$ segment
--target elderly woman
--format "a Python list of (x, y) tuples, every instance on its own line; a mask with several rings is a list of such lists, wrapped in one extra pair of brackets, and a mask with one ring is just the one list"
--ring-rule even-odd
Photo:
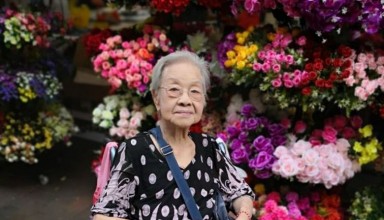
[[(209, 74), (206, 63), (195, 54), (185, 51), (177, 51), (160, 59), (154, 67), (152, 76), (151, 89), (153, 100), (159, 115), (158, 124), (165, 141), (171, 146), (176, 160), (184, 176), (203, 219), (214, 219), (214, 190), (219, 189), (225, 201), (230, 202), (237, 219), (251, 219), (254, 195), (251, 189), (240, 176), (233, 165), (218, 149), (217, 144), (213, 138), (203, 134), (189, 133), (189, 128), (194, 124), (200, 121), (206, 101), (207, 88), (209, 87)], [(118, 152), (113, 162), (110, 179), (99, 200), (91, 209), (94, 219), (149, 219), (153, 220), (162, 219), (191, 219), (186, 205), (164, 157), (160, 152), (159, 145), (155, 137), (148, 132), (143, 132), (134, 137), (124, 141), (119, 147)]]

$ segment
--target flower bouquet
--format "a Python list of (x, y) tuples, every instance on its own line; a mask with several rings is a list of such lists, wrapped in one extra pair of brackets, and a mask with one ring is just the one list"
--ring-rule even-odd
[(231, 159), (236, 164), (246, 164), (252, 171), (256, 177), (263, 179), (268, 178), (272, 176), (272, 167), (275, 162), (276, 158), (273, 154), (277, 146), (284, 145), (286, 141), (285, 132), (286, 132), (283, 126), (277, 123), (274, 123), (267, 118), (256, 114), (256, 108), (250, 104), (246, 104), (242, 106), (241, 115), (241, 119), (231, 124), (226, 126), (225, 131), (226, 135), (220, 135), (223, 137), (227, 137), (225, 139), (231, 151)]
[(126, 89), (131, 90), (138, 94), (143, 96), (147, 93), (153, 66), (157, 59), (163, 54), (165, 54), (172, 50), (170, 41), (163, 30), (154, 29), (150, 26), (146, 26), (143, 31), (145, 35), (134, 40), (128, 41), (124, 41), (120, 35), (113, 36), (107, 39), (106, 42), (98, 46), (101, 52), (92, 60), (95, 72), (100, 74), (102, 78), (106, 78), (112, 87), (112, 91), (116, 91), (118, 89)]
[(128, 138), (135, 136), (141, 129), (143, 122), (149, 123), (153, 118), (154, 114), (154, 106), (151, 104), (144, 106), (139, 97), (134, 97), (129, 94), (120, 95), (116, 94), (104, 97), (103, 102), (96, 107), (93, 111), (93, 117), (92, 119), (93, 123), (104, 129), (109, 129), (109, 133), (111, 137), (119, 139)]

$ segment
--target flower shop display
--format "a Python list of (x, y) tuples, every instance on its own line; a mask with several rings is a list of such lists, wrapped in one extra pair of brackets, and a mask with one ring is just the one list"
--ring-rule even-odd
[[(95, 72), (112, 84), (112, 92), (93, 112), (94, 124), (107, 130), (112, 139), (128, 138), (145, 129), (143, 123), (149, 122), (149, 127), (156, 122), (149, 100), (148, 86), (150, 82), (151, 68), (158, 58), (170, 51), (183, 49), (193, 51), (208, 61), (211, 73), (212, 88), (208, 91), (209, 97), (202, 120), (190, 129), (195, 132), (204, 132), (221, 138), (227, 143), (232, 161), (248, 173), (247, 181), (254, 186), (259, 198), (255, 203), (257, 219), (353, 219), (357, 218), (368, 219), (368, 212), (362, 210), (361, 195), (352, 201), (344, 194), (356, 178), (367, 173), (381, 175), (383, 159), (384, 79), (383, 17), (384, 6), (380, 0), (346, 1), (277, 1), (250, 0), (212, 1), (189, 0), (179, 1), (145, 1), (109, 1), (114, 4), (131, 6), (137, 4), (150, 7), (153, 20), (147, 21), (152, 25), (160, 24), (161, 29), (147, 28), (146, 24), (129, 36), (104, 30), (99, 32), (85, 42), (92, 57)], [(266, 12), (271, 12), (275, 20), (273, 24), (263, 18)], [(265, 185), (265, 193), (258, 193), (260, 183)], [(373, 212), (381, 213), (376, 205)], [(186, 15), (197, 15), (189, 20)], [(234, 16), (226, 15), (231, 10)], [(281, 190), (285, 184), (289, 189)]]
[(12, 162), (21, 161), (32, 164), (38, 162), (38, 154), (45, 150), (51, 149), (56, 143), (63, 141), (70, 145), (70, 137), (76, 130), (72, 116), (60, 102), (59, 97), (62, 85), (59, 79), (59, 65), (63, 62), (60, 58), (52, 57), (53, 51), (51, 47), (51, 42), (59, 38), (70, 28), (70, 23), (66, 23), (60, 14), (51, 12), (42, 13), (26, 12), (16, 8), (5, 7), (0, 9), (0, 104), (0, 150), (1, 160)]

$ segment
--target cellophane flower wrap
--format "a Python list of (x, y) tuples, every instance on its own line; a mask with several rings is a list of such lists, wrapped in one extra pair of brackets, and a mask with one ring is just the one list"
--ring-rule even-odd
[(285, 144), (286, 140), (284, 127), (278, 123), (274, 123), (267, 118), (256, 114), (256, 108), (250, 104), (246, 104), (242, 106), (241, 114), (241, 118), (240, 120), (226, 126), (225, 130), (226, 136), (226, 142), (227, 142), (231, 152), (231, 158), (234, 164), (246, 164), (257, 178), (265, 179), (272, 176), (272, 167), (276, 160), (276, 158), (273, 153), (276, 147)]
[(153, 66), (156, 61), (161, 55), (166, 54), (173, 50), (171, 48), (171, 43), (169, 39), (166, 35), (165, 31), (148, 27), (143, 29), (144, 36), (140, 37), (135, 40), (128, 41), (124, 41), (120, 35), (113, 36), (107, 39), (105, 43), (103, 43), (98, 47), (101, 51), (92, 61), (95, 72), (100, 74), (102, 78), (105, 78), (111, 86), (113, 91), (120, 89), (126, 89), (131, 90), (140, 95), (145, 95), (148, 91)]

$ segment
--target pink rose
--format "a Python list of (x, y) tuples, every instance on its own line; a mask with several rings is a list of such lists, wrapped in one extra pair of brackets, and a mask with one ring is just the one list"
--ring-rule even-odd
[(284, 157), (280, 159), (279, 158), (278, 162), (280, 166), (280, 174), (281, 176), (286, 178), (294, 176), (297, 174), (298, 174), (299, 170), (298, 166), (297, 161), (296, 161), (291, 158), (287, 157)]
[(281, 68), (280, 64), (273, 64), (272, 68), (273, 72), (277, 73), (280, 72)]
[(363, 87), (358, 86), (358, 87), (355, 88), (355, 93), (353, 94), (363, 101), (366, 101), (369, 95)]
[(128, 109), (125, 107), (124, 107), (120, 109), (119, 115), (121, 119), (128, 119), (130, 117), (130, 113)]
[(254, 63), (253, 66), (253, 70), (258, 71), (260, 71), (262, 66), (260, 63)]
[(343, 138), (341, 138), (337, 140), (335, 146), (337, 151), (341, 152), (339, 153), (347, 154), (348, 151), (350, 147), (350, 144), (348, 140)]
[(292, 80), (284, 80), (284, 86), (287, 88), (292, 88), (294, 84), (293, 84)]
[(322, 133), (322, 138), (329, 143), (335, 143), (336, 139), (337, 132), (333, 127), (329, 126), (325, 126), (325, 127)]
[(300, 46), (304, 46), (306, 43), (306, 37), (304, 36), (299, 37), (296, 41), (296, 43)]
[(312, 147), (311, 143), (308, 142), (303, 140), (300, 140), (295, 143), (294, 143), (292, 148), (291, 151), (294, 155), (299, 156), (303, 155), (305, 151), (306, 151)]
[(302, 158), (306, 166), (307, 165), (312, 166), (316, 166), (316, 165), (320, 158), (319, 154), (316, 150), (312, 149), (308, 149), (303, 153)]
[(263, 63), (261, 68), (263, 72), (267, 73), (269, 70), (270, 72), (271, 66), (269, 63), (265, 62), (266, 63)]
[(120, 119), (117, 123), (117, 125), (118, 127), (127, 128), (129, 127), (129, 123), (127, 119), (121, 118), (123, 119)]
[(112, 89), (116, 89), (120, 87), (122, 83), (122, 79), (121, 81), (120, 79), (116, 77), (112, 77), (108, 79), (108, 83), (111, 85)]
[(316, 167), (318, 166), (306, 166), (304, 170), (304, 174), (309, 177), (313, 177), (317, 176), (320, 172), (320, 170)]
[(288, 149), (284, 146), (278, 146), (273, 153), (273, 155), (277, 157), (278, 158), (280, 158), (284, 156), (284, 155), (288, 155), (289, 153)]
[(282, 82), (280, 78), (275, 78), (277, 79), (273, 79), (271, 82), (272, 86), (276, 88), (278, 88), (282, 86)]
[(138, 118), (131, 118), (131, 120), (129, 122), (129, 128), (133, 129), (137, 129), (141, 124), (141, 120)]

